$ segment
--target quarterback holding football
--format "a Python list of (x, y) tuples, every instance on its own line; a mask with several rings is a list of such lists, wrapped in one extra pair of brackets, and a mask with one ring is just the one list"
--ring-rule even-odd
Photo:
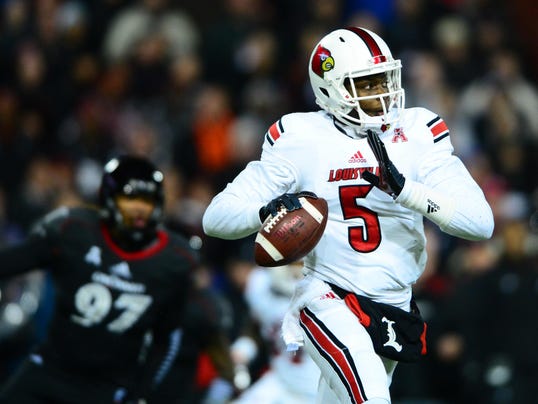
[(311, 86), (321, 111), (285, 114), (267, 130), (260, 159), (249, 163), (242, 172), (213, 199), (202, 220), (207, 235), (228, 239), (242, 238), (258, 231), (268, 212), (275, 213), (275, 206), (295, 210), (300, 192), (311, 192), (328, 202), (328, 217), (326, 227), (318, 243), (304, 259), (304, 278), (296, 288), (291, 307), (283, 322), (283, 337), (289, 349), (305, 348), (321, 370), (317, 401), (321, 403), (390, 403), (390, 383), (398, 361), (418, 361), (427, 351), (426, 326), (412, 297), (412, 286), (424, 270), (426, 261), (424, 217), (450, 235), (469, 240), (481, 240), (491, 237), (494, 225), (492, 211), (482, 192), (462, 162), (454, 153), (447, 124), (436, 113), (421, 107), (406, 108), (401, 79), (401, 61), (393, 57), (387, 44), (375, 33), (363, 28), (350, 27), (331, 31), (314, 46), (308, 66)]

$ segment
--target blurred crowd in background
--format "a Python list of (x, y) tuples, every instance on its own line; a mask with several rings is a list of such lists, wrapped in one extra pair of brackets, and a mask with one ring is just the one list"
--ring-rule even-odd
[[(149, 157), (165, 171), (167, 223), (187, 236), (202, 250), (209, 282), (227, 297), (235, 314), (235, 334), (250, 313), (242, 292), (253, 267), (251, 238), (235, 242), (205, 238), (201, 229), (201, 217), (210, 199), (251, 160), (259, 157), (264, 131), (284, 113), (317, 109), (308, 80), (307, 60), (315, 43), (331, 29), (352, 25), (365, 27), (381, 35), (403, 64), (402, 77), (407, 106), (424, 106), (438, 113), (448, 123), (454, 148), (484, 191), (494, 211), (496, 225), (493, 239), (478, 244), (457, 240), (428, 225), (430, 264), (414, 290), (430, 328), (429, 356), (425, 363), (399, 366), (392, 393), (395, 401), (483, 402), (488, 403), (535, 402), (538, 392), (538, 185), (538, 95), (537, 4), (531, 0), (138, 0), (0, 0), (0, 244), (9, 245), (22, 239), (36, 218), (60, 205), (95, 201), (103, 163), (116, 154), (135, 154)], [(0, 284), (0, 382), (12, 372), (19, 358), (44, 331), (49, 295), (47, 280), (38, 273)]]

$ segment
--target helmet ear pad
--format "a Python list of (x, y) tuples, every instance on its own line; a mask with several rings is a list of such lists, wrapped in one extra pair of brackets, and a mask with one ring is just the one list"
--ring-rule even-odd
[[(148, 160), (139, 157), (123, 156), (110, 160), (105, 166), (99, 192), (99, 201), (103, 218), (117, 241), (121, 246), (130, 250), (142, 248), (156, 238), (157, 228), (162, 222), (164, 201), (163, 188), (163, 174)], [(150, 198), (154, 206), (145, 228), (133, 228), (127, 225), (115, 199), (120, 195), (132, 196), (141, 195)]]

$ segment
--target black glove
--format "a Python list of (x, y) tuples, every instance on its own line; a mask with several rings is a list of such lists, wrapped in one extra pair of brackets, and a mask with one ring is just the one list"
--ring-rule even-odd
[(259, 210), (259, 216), (262, 223), (270, 214), (275, 217), (280, 207), (283, 206), (289, 211), (300, 209), (302, 206), (299, 200), (300, 197), (307, 196), (317, 198), (317, 196), (312, 192), (307, 191), (303, 191), (298, 193), (286, 193), (274, 199), (264, 206)]
[(370, 130), (367, 130), (367, 137), (368, 143), (374, 154), (379, 164), (381, 178), (368, 171), (363, 172), (363, 178), (372, 184), (395, 198), (399, 195), (405, 184), (405, 178), (397, 169), (389, 158), (384, 144), (376, 133)]

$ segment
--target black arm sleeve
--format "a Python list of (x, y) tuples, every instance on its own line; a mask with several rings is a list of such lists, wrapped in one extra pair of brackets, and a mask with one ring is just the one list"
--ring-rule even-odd
[(31, 236), (25, 241), (15, 246), (8, 247), (0, 250), (0, 278), (5, 278), (24, 273), (45, 265), (51, 262), (53, 255), (52, 249), (47, 239), (43, 237)]
[(167, 376), (171, 368), (175, 361), (183, 342), (184, 332), (183, 326), (184, 318), (184, 314), (180, 311), (185, 310), (188, 292), (191, 288), (192, 280), (189, 276), (183, 282), (185, 289), (183, 293), (180, 292), (176, 293), (166, 306), (152, 328), (152, 341), (146, 357), (142, 372), (142, 378), (138, 386), (138, 392), (141, 397), (146, 397), (154, 390), (158, 388), (161, 383)]

